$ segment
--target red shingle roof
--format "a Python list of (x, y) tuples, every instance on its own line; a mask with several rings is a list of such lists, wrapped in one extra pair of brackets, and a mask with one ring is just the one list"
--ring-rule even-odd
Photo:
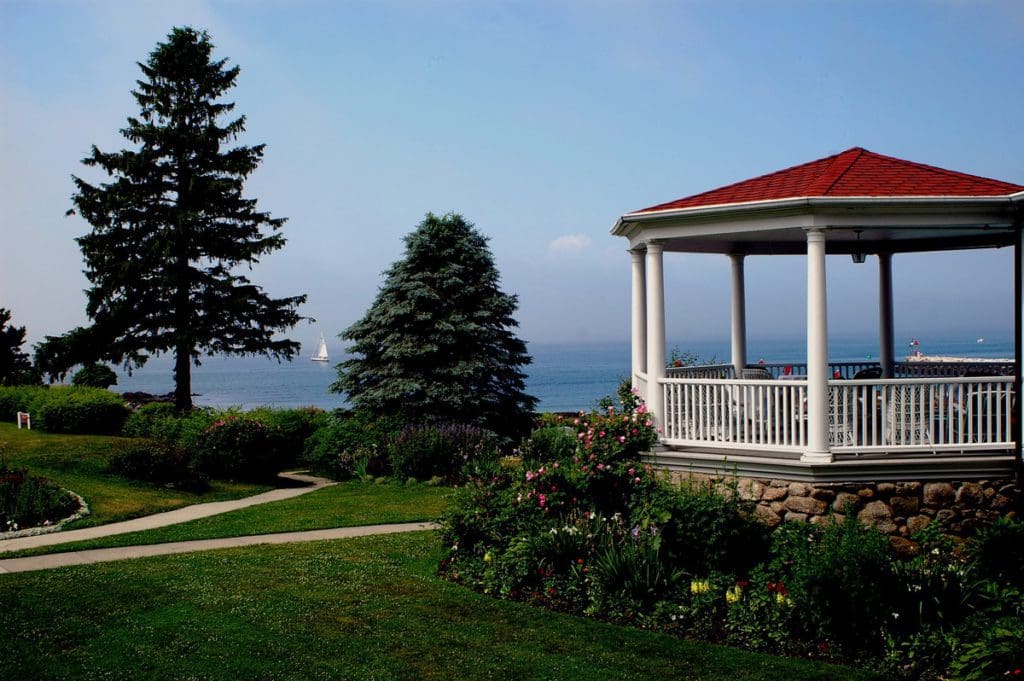
[(1023, 191), (1024, 186), (939, 168), (878, 154), (855, 146), (841, 153), (705, 192), (643, 209), (636, 213), (728, 204), (808, 197), (850, 197), (943, 196), (974, 197), (1003, 196)]

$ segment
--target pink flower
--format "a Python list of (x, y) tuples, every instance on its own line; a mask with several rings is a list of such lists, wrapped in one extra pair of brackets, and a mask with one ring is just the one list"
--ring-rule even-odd
[(624, 443), (626, 441), (626, 437), (624, 436), (619, 436), (618, 440), (619, 440), (620, 443)]
[(635, 468), (632, 468), (632, 467), (628, 469), (628, 475), (632, 476), (635, 475)]
[(581, 432), (577, 434), (577, 438), (580, 440), (581, 440), (585, 437), (585, 433)]
[(634, 483), (639, 483), (641, 480), (641, 478), (639, 477), (635, 477), (634, 479)]
[(553, 468), (559, 468), (559, 464), (558, 462), (554, 462), (553, 464)]
[(527, 481), (531, 481), (535, 477), (536, 477), (534, 473), (533, 472), (528, 470), (525, 475)]
[(546, 495), (542, 494), (538, 494), (538, 499), (540, 507), (544, 507), (546, 504), (547, 500)]
[(605, 437), (605, 431), (600, 431), (598, 435), (600, 439), (601, 438)]
[(598, 463), (597, 466), (596, 466), (598, 470), (604, 470), (604, 465), (600, 463)]

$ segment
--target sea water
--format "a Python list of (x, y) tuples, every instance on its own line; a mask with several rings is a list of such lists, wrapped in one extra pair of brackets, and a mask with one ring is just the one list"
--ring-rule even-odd
[[(192, 371), (194, 402), (199, 405), (248, 409), (257, 406), (293, 407), (312, 405), (327, 409), (346, 406), (343, 395), (330, 392), (329, 387), (337, 378), (335, 364), (343, 358), (341, 348), (329, 347), (331, 362), (313, 362), (305, 354), (290, 362), (279, 362), (257, 357), (207, 357)], [(527, 346), (533, 362), (526, 367), (526, 391), (539, 400), (538, 409), (544, 411), (570, 411), (593, 408), (601, 397), (614, 394), (616, 386), (630, 374), (630, 349), (628, 341), (572, 345), (532, 343)], [(908, 338), (896, 346), (898, 359), (917, 350), (929, 355), (1012, 358), (1015, 351), (1010, 339), (987, 339), (981, 344), (975, 339), (936, 339), (920, 338), (920, 345), (911, 347)], [(138, 391), (164, 395), (173, 391), (173, 361), (169, 356), (151, 358), (143, 368), (134, 370), (131, 376), (119, 370), (117, 392)], [(748, 339), (748, 362), (803, 362), (806, 356), (805, 339)], [(830, 339), (829, 358), (833, 361), (877, 361), (877, 339)], [(668, 342), (668, 352), (693, 353), (703, 361), (729, 362), (730, 345), (728, 339)]]

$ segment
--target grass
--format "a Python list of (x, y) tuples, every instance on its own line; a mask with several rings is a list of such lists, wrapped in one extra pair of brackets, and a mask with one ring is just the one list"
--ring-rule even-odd
[(100, 548), (285, 532), (339, 527), (434, 520), (441, 515), (451, 489), (418, 484), (408, 485), (390, 484), (380, 485), (348, 481), (288, 500), (255, 506), (215, 516), (157, 529), (111, 536), (93, 540), (73, 542), (8, 553), (0, 553), (0, 558), (4, 558)]
[(564, 615), (485, 597), (434, 576), (440, 550), (431, 532), (330, 542), (252, 547), (0, 576), (0, 636), (5, 641), (0, 656), (5, 678), (72, 679), (110, 678), (193, 679), (253, 678), (440, 679), (514, 678), (521, 679), (658, 679), (665, 678), (750, 680), (871, 679), (867, 672), (804, 660), (772, 657)]
[(199, 494), (138, 482), (106, 473), (106, 466), (113, 447), (121, 438), (104, 436), (62, 435), (17, 429), (14, 424), (0, 424), (0, 460), (12, 466), (28, 468), (30, 472), (49, 478), (58, 484), (83, 496), (90, 505), (91, 514), (67, 527), (73, 529), (113, 522), (170, 510), (197, 503), (239, 498), (271, 489), (265, 486), (212, 480), (209, 491)]

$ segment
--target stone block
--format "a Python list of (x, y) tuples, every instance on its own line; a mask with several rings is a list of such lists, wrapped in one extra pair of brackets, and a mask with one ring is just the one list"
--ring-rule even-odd
[(924, 529), (931, 521), (930, 517), (923, 515), (917, 515), (908, 518), (906, 522), (906, 527), (910, 535), (914, 535)]
[(769, 508), (759, 504), (754, 509), (754, 518), (770, 529), (774, 528), (780, 524), (782, 520), (778, 514), (769, 509)]
[(907, 516), (916, 514), (919, 509), (919, 500), (915, 497), (893, 496), (890, 500), (890, 506), (894, 515)]
[(762, 496), (762, 499), (766, 501), (777, 501), (785, 498), (788, 494), (788, 487), (778, 487), (772, 486), (764, 489)]
[(824, 488), (813, 488), (810, 494), (811, 497), (825, 502), (832, 502), (836, 497), (836, 492), (830, 489)]
[(982, 504), (984, 500), (984, 496), (983, 489), (980, 484), (973, 482), (964, 482), (957, 491), (955, 497), (956, 503), (972, 507), (976, 507)]
[(883, 498), (887, 498), (896, 492), (896, 486), (894, 483), (886, 482), (876, 484), (876, 493)]
[(925, 505), (939, 508), (948, 505), (954, 498), (954, 491), (951, 484), (943, 482), (929, 482), (924, 485), (923, 498)]
[(761, 499), (764, 491), (764, 486), (756, 480), (750, 479), (741, 479), (737, 486), (740, 499), (747, 501), (757, 501)]
[(803, 522), (807, 522), (807, 516), (806, 514), (790, 511), (785, 512), (784, 521), (787, 522), (797, 522), (795, 521)]
[(997, 511), (1003, 511), (1011, 507), (1012, 502), (1010, 498), (1001, 494), (997, 494), (990, 502), (991, 508)]
[(790, 497), (805, 497), (809, 495), (811, 491), (811, 486), (805, 483), (795, 482), (789, 484), (788, 491)]
[(819, 515), (825, 513), (828, 508), (827, 502), (805, 496), (789, 496), (784, 503), (787, 510), (799, 513)]
[(937, 511), (935, 517), (936, 521), (944, 525), (947, 525), (956, 521), (958, 518), (957, 512), (951, 509), (942, 509)]
[(912, 481), (910, 482), (900, 482), (896, 483), (896, 487), (897, 493), (904, 495), (915, 495), (921, 491), (922, 487), (922, 482)]
[(836, 497), (836, 498), (832, 505), (833, 510), (840, 513), (846, 512), (848, 507), (854, 511), (858, 510), (861, 504), (861, 499), (858, 495), (847, 492), (840, 492)]
[(858, 520), (864, 524), (871, 526), (886, 534), (894, 534), (898, 529), (896, 524), (893, 520), (890, 508), (883, 501), (872, 501), (866, 505), (857, 515)]
[(788, 488), (790, 483), (788, 481), (776, 479), (770, 480), (769, 486), (771, 487)]
[(892, 551), (898, 558), (905, 559), (914, 558), (920, 551), (920, 546), (915, 542), (900, 536), (890, 536), (889, 540)]
[(869, 487), (858, 489), (857, 494), (861, 499), (866, 500), (873, 499), (876, 495), (875, 490)]

